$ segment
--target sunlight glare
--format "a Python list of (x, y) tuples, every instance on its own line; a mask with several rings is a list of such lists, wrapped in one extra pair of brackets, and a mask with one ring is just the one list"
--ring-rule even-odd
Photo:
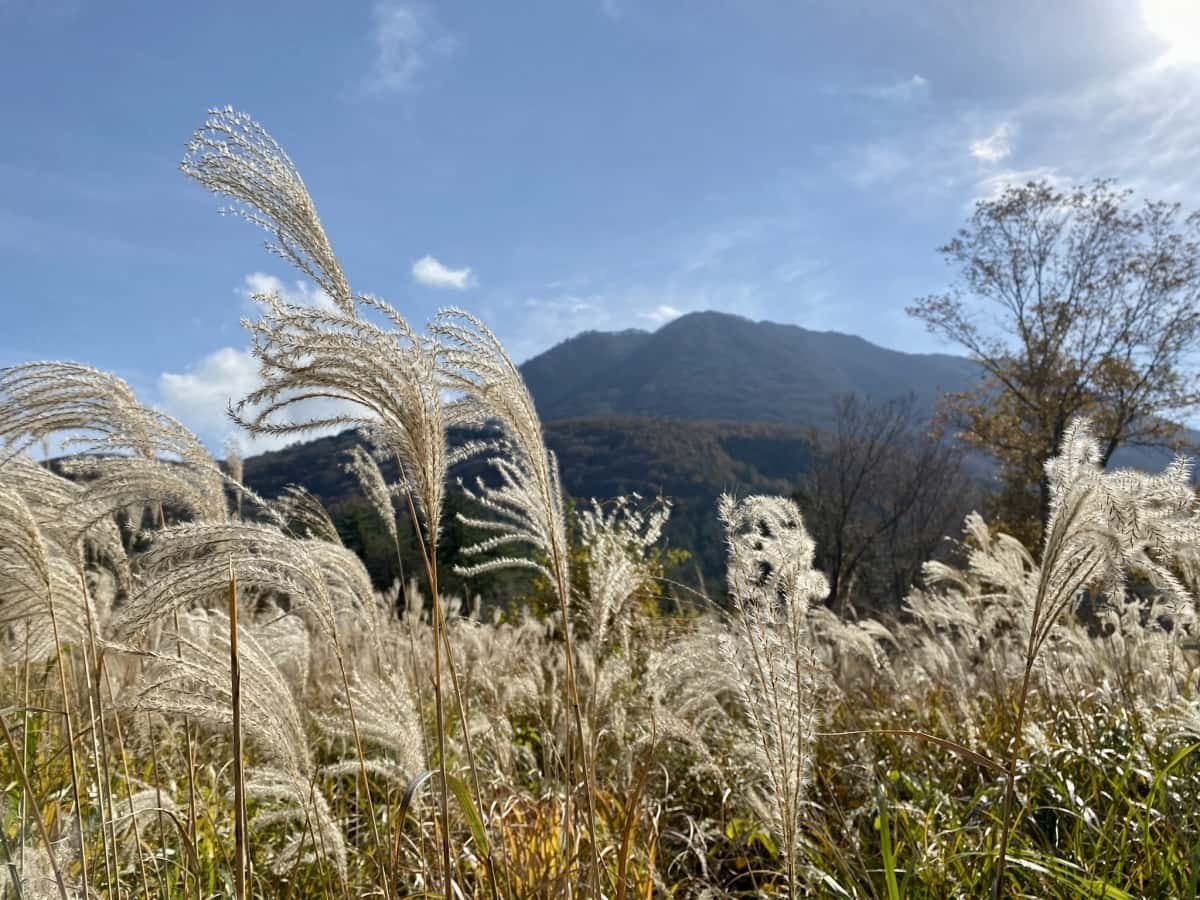
[(1168, 55), (1175, 60), (1194, 62), (1200, 61), (1200, 0), (1142, 0), (1141, 7), (1143, 21), (1150, 32), (1169, 46)]

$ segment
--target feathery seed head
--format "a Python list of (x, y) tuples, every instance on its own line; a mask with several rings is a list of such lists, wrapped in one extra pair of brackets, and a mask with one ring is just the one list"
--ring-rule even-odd
[(290, 158), (270, 134), (248, 115), (228, 108), (211, 110), (204, 126), (196, 132), (188, 146), (180, 170), (209, 190), (228, 197), (240, 204), (229, 211), (266, 230), (274, 239), (267, 249), (289, 261), (318, 285), (343, 312), (350, 313), (354, 307), (350, 287), (330, 244), (307, 189)]

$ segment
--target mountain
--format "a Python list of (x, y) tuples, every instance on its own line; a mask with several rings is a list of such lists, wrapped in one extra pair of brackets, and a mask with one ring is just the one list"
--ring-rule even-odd
[[(762, 422), (821, 428), (830, 425), (834, 398), (851, 392), (879, 402), (911, 395), (918, 413), (931, 414), (941, 394), (968, 389), (982, 374), (978, 364), (964, 357), (946, 354), (913, 354), (883, 348), (856, 336), (750, 319), (726, 313), (709, 311), (686, 314), (655, 331), (584, 332), (525, 362), (521, 368), (543, 421), (585, 417), (649, 417), (689, 421)], [(1156, 472), (1170, 462), (1172, 454), (1163, 448), (1126, 446), (1115, 453), (1111, 464)], [(1188, 429), (1182, 437), (1193, 446), (1200, 447), (1200, 432)]]
[[(723, 570), (724, 540), (714, 511), (722, 491), (788, 494), (812, 458), (812, 430), (830, 425), (834, 397), (851, 391), (879, 401), (912, 394), (918, 412), (932, 412), (940, 393), (964, 389), (979, 377), (979, 366), (965, 358), (942, 354), (911, 354), (885, 349), (858, 337), (748, 319), (715, 311), (685, 315), (655, 331), (584, 332), (527, 361), (521, 368), (545, 426), (547, 444), (557, 455), (566, 492), (580, 501), (632, 492), (670, 498), (675, 505), (666, 536), (672, 546), (690, 549), (709, 587), (715, 587)], [(395, 549), (341, 465), (357, 436), (349, 432), (246, 459), (245, 474), (248, 485), (269, 498), (293, 481), (305, 485), (329, 505), (348, 543), (363, 554), (376, 581), (385, 584), (396, 574)], [(1170, 459), (1165, 450), (1122, 448), (1113, 463), (1156, 471)], [(449, 563), (454, 549), (468, 539), (449, 514), (443, 545)], [(487, 595), (504, 596), (510, 585), (499, 581), (470, 587)], [(973, 469), (986, 479), (992, 464), (979, 455)], [(415, 546), (404, 550), (408, 571), (416, 565)], [(449, 591), (459, 587), (449, 574)]]
[(885, 349), (858, 337), (834, 332), (820, 332), (717, 312), (698, 312), (683, 316), (655, 331), (584, 332), (527, 361), (521, 368), (543, 420), (603, 416), (647, 416), (698, 421), (754, 421), (817, 426), (829, 423), (833, 397), (851, 392), (882, 400), (912, 393), (920, 410), (931, 411), (940, 392), (961, 390), (979, 377), (978, 365), (962, 357), (943, 354), (911, 354)]
[[(807, 428), (766, 423), (707, 423), (645, 418), (590, 418), (554, 420), (545, 424), (546, 445), (558, 456), (565, 492), (581, 503), (592, 497), (602, 499), (635, 492), (650, 500), (661, 495), (672, 500), (673, 510), (666, 536), (669, 546), (690, 549), (696, 564), (685, 573), (692, 584), (696, 567), (713, 587), (723, 571), (725, 548), (723, 533), (716, 517), (716, 499), (722, 491), (787, 494), (813, 455)], [(289, 483), (303, 484), (322, 499), (338, 523), (347, 543), (363, 555), (369, 570), (381, 586), (396, 576), (395, 549), (361, 496), (356, 481), (342, 469), (346, 452), (360, 440), (355, 432), (349, 431), (246, 458), (243, 473), (247, 485), (266, 497), (274, 497)], [(448, 564), (453, 564), (453, 548), (468, 542), (452, 515), (447, 515), (443, 546)], [(508, 582), (471, 585), (489, 598), (503, 595)], [(407, 571), (417, 571), (416, 545), (404, 547)], [(457, 590), (457, 579), (447, 573), (447, 590)], [(395, 477), (390, 465), (384, 465), (386, 476)]]

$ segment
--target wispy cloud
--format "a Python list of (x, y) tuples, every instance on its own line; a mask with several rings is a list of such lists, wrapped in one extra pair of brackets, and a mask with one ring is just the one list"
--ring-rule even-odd
[(453, 52), (457, 43), (425, 6), (403, 0), (381, 0), (372, 7), (370, 39), (374, 50), (371, 67), (363, 82), (366, 92), (377, 94), (399, 93), (411, 90), (432, 61), (447, 56)]
[(969, 147), (969, 152), (972, 157), (984, 163), (995, 164), (1010, 156), (1012, 152), (1012, 144), (1013, 128), (1007, 123), (1000, 123), (993, 132), (986, 137), (972, 141)]
[(896, 140), (871, 142), (850, 148), (843, 159), (838, 162), (837, 167), (845, 178), (861, 190), (893, 181), (903, 175), (914, 166), (913, 152), (904, 141)]
[(680, 256), (680, 272), (687, 274), (718, 268), (732, 253), (762, 241), (777, 223), (769, 217), (750, 217), (717, 224), (694, 235), (689, 235), (685, 241)]
[(982, 199), (993, 200), (999, 198), (1006, 189), (1023, 185), (1035, 181), (1046, 181), (1054, 185), (1065, 186), (1069, 180), (1053, 167), (1047, 166), (1040, 166), (1026, 169), (1006, 169), (992, 173), (977, 183), (975, 195), (971, 199), (971, 203)]
[(290, 286), (275, 276), (260, 272), (254, 272), (245, 276), (238, 293), (251, 300), (255, 295), (274, 294), (278, 296), (285, 302), (293, 305), (306, 306), (332, 311), (336, 309), (336, 305), (327, 294), (310, 283), (298, 279)]
[(474, 286), (475, 282), (471, 268), (451, 269), (432, 256), (426, 255), (413, 263), (411, 270), (414, 280), (421, 284), (436, 288), (462, 291)]
[(614, 20), (618, 20), (623, 17), (624, 11), (622, 3), (617, 0), (601, 0), (601, 9), (605, 16)]
[(683, 311), (675, 307), (668, 304), (660, 304), (649, 310), (638, 313), (638, 318), (648, 321), (656, 325), (664, 324), (683, 315)]
[[(249, 438), (228, 418), (228, 408), (262, 386), (258, 363), (248, 349), (226, 345), (209, 353), (180, 372), (161, 372), (157, 382), (157, 404), (196, 432), (212, 449), (217, 450), (228, 440), (235, 440), (244, 450), (259, 452), (280, 447), (299, 439), (291, 436)], [(325, 293), (308, 282), (297, 280), (290, 284), (273, 275), (261, 272), (252, 272), (244, 277), (234, 292), (248, 301), (255, 295), (275, 294), (288, 304), (328, 310), (336, 309), (334, 303)], [(308, 415), (328, 415), (348, 411), (350, 405), (337, 401), (319, 399), (296, 407), (286, 419), (291, 422)]]
[[(197, 433), (214, 452), (231, 440), (247, 452), (260, 452), (285, 446), (293, 442), (336, 432), (338, 427), (309, 431), (302, 437), (294, 435), (268, 435), (250, 437), (229, 418), (228, 409), (262, 386), (258, 362), (247, 349), (226, 346), (215, 350), (181, 372), (163, 372), (158, 378), (156, 404)], [(277, 421), (297, 422), (312, 418), (324, 418), (350, 413), (361, 416), (363, 409), (348, 402), (330, 399), (316, 399), (304, 401), (272, 417)]]
[(1033, 177), (1068, 182), (1109, 176), (1149, 198), (1180, 201), (1194, 206), (1200, 196), (1200, 172), (1195, 165), (1195, 148), (1200, 142), (1200, 68), (1150, 63), (1111, 73), (1065, 90), (1041, 93), (1011, 105), (964, 109), (931, 122), (915, 123), (874, 139), (840, 147), (831, 158), (832, 170), (856, 187), (908, 208), (916, 218), (945, 208), (943, 204), (962, 204), (994, 195), (1005, 186)]
[(906, 103), (928, 98), (931, 86), (930, 81), (920, 74), (914, 74), (910, 77), (891, 82), (857, 88), (851, 91), (854, 95), (880, 101)]

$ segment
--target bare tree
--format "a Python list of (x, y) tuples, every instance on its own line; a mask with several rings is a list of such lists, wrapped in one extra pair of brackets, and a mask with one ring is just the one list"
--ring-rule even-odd
[(947, 398), (946, 410), (969, 444), (990, 451), (1000, 462), (1002, 489), (996, 511), (1007, 530), (1036, 541), (1050, 505), (1042, 461), (1054, 455), (1071, 420), (1084, 415), (1092, 421), (1105, 464), (1118, 447), (1129, 444), (1164, 445), (1177, 438), (1181, 429), (1172, 420), (1200, 404), (1200, 381), (1185, 363), (1200, 344), (1200, 278), (1200, 213), (1183, 217), (1179, 205), (1159, 202), (1134, 203), (1130, 191), (1118, 191), (1110, 180), (1098, 180), (1089, 186), (1062, 190), (1045, 181), (1010, 188), (997, 198), (979, 202), (968, 224), (940, 252), (959, 272), (949, 292), (921, 298), (908, 309), (933, 332), (963, 346), (981, 365), (984, 377), (978, 387)]
[(964, 473), (962, 451), (917, 414), (912, 397), (873, 404), (851, 394), (836, 398), (833, 425), (829, 431), (813, 431), (816, 458), (798, 487), (797, 496), (817, 545), (817, 562), (830, 581), (829, 603), (843, 615), (847, 614), (852, 597), (873, 606), (898, 606), (925, 562), (970, 509), (973, 492), (970, 480)]

